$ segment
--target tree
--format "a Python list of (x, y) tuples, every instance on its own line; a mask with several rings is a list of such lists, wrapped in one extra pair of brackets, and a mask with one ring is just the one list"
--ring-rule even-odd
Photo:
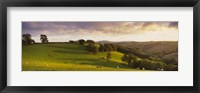
[(112, 53), (108, 52), (106, 57), (109, 62), (109, 59), (111, 59), (111, 54)]
[(22, 43), (23, 45), (28, 44), (34, 44), (35, 42), (31, 37), (31, 35), (27, 33), (28, 34), (22, 34)]
[(128, 63), (131, 64), (132, 62), (136, 62), (138, 58), (138, 57), (134, 55), (131, 53), (129, 53), (128, 56)]
[(124, 61), (127, 62), (130, 66), (132, 62), (136, 62), (138, 59), (139, 58), (131, 53), (127, 53), (129, 54), (124, 54), (121, 59), (124, 63)]
[(48, 39), (46, 35), (41, 34), (40, 37), (41, 42), (44, 43), (48, 43)]
[(68, 41), (71, 43), (75, 43), (75, 41), (71, 40)]
[(113, 49), (111, 45), (109, 44), (104, 44), (105, 50), (106, 51), (112, 51)]
[(93, 45), (95, 44), (89, 44), (86, 46), (88, 51), (92, 52), (93, 54), (97, 54), (98, 52), (98, 47), (96, 46)]
[(94, 46), (92, 48), (92, 52), (95, 54), (99, 53), (98, 52), (98, 47)]
[(104, 45), (100, 44), (99, 50), (100, 52), (104, 52), (105, 48)]
[(117, 46), (112, 44), (108, 44), (110, 45), (108, 46), (111, 52), (112, 51), (117, 51)]
[(82, 39), (78, 40), (78, 41), (80, 45), (84, 45), (85, 44), (85, 40), (83, 39)]
[(86, 42), (89, 44), (94, 44), (96, 43), (92, 40), (87, 40)]
[(128, 58), (127, 54), (124, 54), (121, 58), (122, 62), (126, 62), (128, 59)]
[(112, 45), (113, 51), (117, 51), (117, 46), (116, 45)]

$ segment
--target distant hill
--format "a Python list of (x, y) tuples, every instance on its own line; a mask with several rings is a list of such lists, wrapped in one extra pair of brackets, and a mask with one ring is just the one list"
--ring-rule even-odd
[(113, 43), (117, 43), (113, 41), (102, 40), (104, 41), (98, 41), (98, 43), (104, 44)]
[(178, 47), (178, 41), (156, 41), (158, 42), (154, 41), (152, 42), (120, 42), (112, 43), (118, 45), (125, 47), (132, 48), (139, 48), (144, 52), (149, 52), (153, 53), (164, 52), (162, 51), (167, 52), (173, 52), (177, 51)]

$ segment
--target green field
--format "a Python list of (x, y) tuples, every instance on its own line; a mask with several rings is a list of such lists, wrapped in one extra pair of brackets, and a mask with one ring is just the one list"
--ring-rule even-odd
[[(140, 69), (134, 69), (129, 66), (125, 63), (121, 62), (121, 58), (123, 54), (115, 51), (111, 52), (111, 58), (108, 62), (105, 58), (107, 54), (107, 52), (99, 52), (96, 54), (91, 54), (91, 53), (87, 51), (85, 47), (77, 44), (63, 43), (59, 44), (42, 44), (26, 45), (22, 47), (22, 71), (135, 71)], [(101, 68), (98, 67), (102, 66), (101, 67)]]

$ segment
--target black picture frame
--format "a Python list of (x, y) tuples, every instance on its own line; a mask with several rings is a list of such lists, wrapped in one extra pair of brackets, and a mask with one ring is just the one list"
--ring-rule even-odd
[[(60, 93), (69, 92), (73, 93), (92, 92), (102, 92), (106, 93), (110, 92), (131, 93), (169, 93), (167, 92), (174, 93), (199, 93), (200, 76), (199, 70), (200, 66), (199, 61), (199, 52), (200, 54), (199, 46), (200, 32), (199, 34), (200, 28), (200, 0), (2, 0), (0, 3), (0, 29), (1, 27), (0, 34), (0, 87), (0, 91), (3, 93), (36, 93), (34, 92), (43, 93), (50, 93), (48, 92), (56, 93)], [(7, 7), (69, 7), (67, 6), (74, 7), (89, 7), (87, 6), (94, 7), (193, 7), (193, 20), (194, 24), (193, 29), (194, 29), (193, 33), (193, 47), (194, 58), (193, 64), (194, 62), (193, 68), (194, 66), (193, 73), (194, 73), (193, 80), (194, 86), (167, 86), (141, 86), (143, 87), (137, 86), (130, 87), (122, 86), (87, 86), (79, 86), (75, 87), (71, 86), (66, 87), (50, 86), (52, 87), (46, 86), (39, 86), (35, 87), (27, 86), (7, 86)]]

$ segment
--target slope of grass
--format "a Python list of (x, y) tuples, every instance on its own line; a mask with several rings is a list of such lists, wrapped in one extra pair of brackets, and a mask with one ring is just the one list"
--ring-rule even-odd
[[(95, 55), (88, 52), (84, 46), (79, 45), (75, 44), (71, 44), (67, 43), (68, 44), (41, 44), (29, 45), (23, 46), (22, 51), (22, 70), (25, 71), (130, 71), (137, 70), (130, 67), (125, 63), (122, 63), (121, 60), (121, 56), (124, 54), (117, 52), (111, 52), (112, 57), (108, 62), (107, 60), (102, 58), (102, 57), (106, 57), (107, 53), (108, 52), (99, 52), (99, 53)], [(103, 68), (98, 68), (98, 66), (100, 66)]]

